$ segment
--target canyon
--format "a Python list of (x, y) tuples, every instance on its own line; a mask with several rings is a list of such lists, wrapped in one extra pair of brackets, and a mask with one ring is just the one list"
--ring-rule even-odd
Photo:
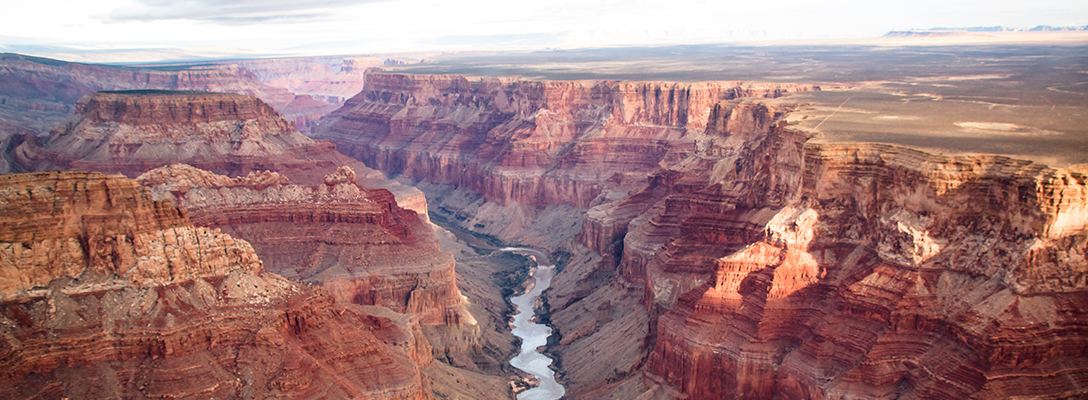
[(343, 151), (389, 174), (412, 180), (433, 199), (432, 209), (466, 229), (569, 256), (545, 294), (557, 340), (549, 348), (561, 364), (560, 375), (570, 398), (1040, 398), (1082, 397), (1086, 370), (1084, 313), (1088, 242), (1086, 172), (1081, 167), (1059, 168), (997, 156), (942, 156), (886, 144), (808, 143), (818, 132), (787, 122), (796, 106), (781, 94), (817, 88), (812, 86), (738, 83), (727, 85), (620, 82), (556, 82), (377, 72), (368, 78), (366, 89), (329, 117), (328, 130), (314, 136), (331, 140)]
[[(576, 232), (583, 210), (606, 201), (615, 201), (638, 184), (663, 160), (674, 160), (694, 145), (693, 138), (705, 127), (710, 113), (719, 101), (741, 97), (776, 97), (789, 92), (820, 89), (810, 85), (728, 82), (697, 84), (619, 82), (539, 82), (510, 79), (471, 79), (450, 75), (413, 75), (375, 72), (368, 76), (366, 89), (321, 122), (327, 128), (312, 137), (333, 141), (338, 150), (376, 169), (408, 179), (456, 188), (458, 195), (430, 193), (428, 197), (438, 201), (431, 208), (442, 214), (445, 209), (463, 210), (462, 215), (451, 215), (464, 228), (511, 242), (552, 250), (561, 243), (555, 239)], [(465, 209), (479, 198), (483, 203)]]
[[(454, 255), (441, 249), (435, 228), (426, 221), (426, 201), (418, 190), (386, 179), (381, 174), (336, 152), (329, 142), (319, 143), (299, 134), (281, 115), (255, 97), (221, 93), (146, 90), (96, 93), (79, 100), (76, 114), (42, 141), (26, 141), (13, 156), (26, 169), (54, 170), (61, 167), (126, 174), (137, 179), (83, 172), (94, 184), (43, 179), (42, 173), (6, 175), (31, 188), (41, 179), (47, 180), (40, 189), (5, 189), (25, 203), (3, 212), (12, 217), (5, 261), (5, 283), (20, 283), (4, 291), (20, 295), (4, 300), (16, 305), (40, 299), (53, 287), (84, 296), (66, 286), (73, 280), (85, 290), (129, 290), (119, 282), (144, 283), (151, 276), (177, 291), (229, 291), (237, 283), (261, 293), (262, 308), (240, 310), (231, 302), (212, 309), (183, 299), (160, 305), (153, 301), (138, 304), (142, 311), (131, 311), (135, 322), (167, 319), (172, 330), (175, 318), (201, 318), (183, 329), (212, 329), (199, 347), (181, 352), (199, 356), (173, 363), (177, 368), (192, 369), (191, 363), (211, 356), (232, 358), (216, 373), (224, 379), (255, 373), (244, 368), (251, 363), (268, 364), (264, 374), (297, 373), (291, 391), (258, 379), (256, 389), (207, 381), (217, 391), (178, 389), (178, 397), (224, 396), (229, 397), (355, 397), (424, 398), (456, 396), (502, 398), (510, 392), (501, 359), (514, 350), (510, 332), (492, 334), (507, 311), (507, 306), (484, 301), (473, 310), (485, 320), (479, 324), (457, 286)], [(158, 369), (160, 353), (133, 354), (79, 335), (79, 329), (94, 331), (104, 309), (98, 296), (70, 311), (92, 326), (73, 325), (42, 344), (46, 348), (71, 339), (93, 353), (118, 353), (105, 359), (69, 360), (68, 364), (124, 363)], [(312, 329), (294, 326), (294, 344), (314, 354), (271, 352), (258, 346), (258, 355), (231, 355), (230, 345), (248, 350), (256, 344), (245, 338), (265, 325), (274, 327), (278, 312), (288, 312), (287, 325), (313, 323), (319, 339), (301, 333)], [(41, 364), (28, 372), (35, 382), (27, 387), (55, 393), (59, 385), (78, 392), (78, 374), (46, 359), (26, 361)], [(144, 239), (133, 233), (162, 217), (131, 213), (145, 208), (162, 209), (176, 218), (163, 227), (169, 245), (147, 255), (161, 239)], [(222, 257), (242, 251), (247, 270), (277, 285), (276, 297), (268, 300), (267, 285), (247, 276), (233, 279), (239, 260), (224, 264)], [(8, 359), (34, 352), (20, 346), (43, 322), (22, 321), (24, 326), (11, 337)], [(64, 220), (77, 225), (60, 230), (74, 236), (60, 240), (40, 232)], [(210, 283), (192, 285), (192, 276), (171, 277), (198, 267), (215, 271), (195, 276)], [(75, 198), (87, 197), (88, 209), (64, 205), (73, 195), (57, 188), (76, 190)], [(498, 291), (488, 276), (471, 292)], [(119, 202), (125, 195), (137, 199), (102, 212), (101, 203)], [(181, 224), (199, 233), (175, 245), (175, 235), (186, 235)], [(133, 393), (131, 386), (101, 388), (102, 393)], [(58, 216), (47, 218), (20, 211), (48, 209)], [(207, 235), (244, 249), (223, 249)], [(165, 381), (156, 390), (165, 394), (178, 385)], [(361, 341), (356, 347), (329, 344), (325, 341)], [(394, 351), (393, 355), (374, 348), (376, 339)], [(139, 332), (146, 337), (176, 333), (151, 330)], [(79, 232), (111, 231), (104, 239)], [(102, 370), (103, 378), (116, 382), (112, 370)], [(286, 339), (272, 337), (274, 346), (282, 349)], [(359, 381), (338, 389), (335, 381)], [(313, 357), (335, 357), (323, 365)], [(43, 198), (35, 192), (55, 194), (57, 199)], [(47, 313), (34, 317), (46, 321), (54, 317)], [(223, 322), (236, 319), (248, 321), (242, 325)], [(228, 342), (223, 353), (212, 346)], [(103, 258), (113, 267), (97, 266)], [(290, 309), (296, 302), (310, 308)], [(79, 255), (93, 248), (93, 257)], [(458, 385), (468, 379), (479, 385)], [(95, 273), (84, 278), (87, 267)], [(31, 396), (31, 390), (14, 396)]]
[[(0, 320), (5, 338), (0, 353), (11, 398), (62, 397), (86, 392), (108, 396), (402, 398), (511, 398), (534, 380), (508, 364), (519, 349), (512, 327), (551, 328), (551, 335), (525, 336), (531, 354), (539, 343), (566, 398), (663, 399), (841, 399), (1074, 398), (1088, 396), (1088, 167), (1071, 163), (1051, 166), (1014, 157), (912, 148), (901, 144), (844, 140), (827, 128), (801, 99), (839, 95), (846, 85), (748, 80), (681, 82), (596, 79), (565, 80), (410, 73), (369, 69), (360, 90), (339, 109), (308, 123), (305, 136), (261, 95), (166, 90), (72, 91), (71, 115), (41, 138), (26, 124), (5, 122), (4, 171), (87, 170), (1, 175)], [(281, 63), (250, 61), (239, 80), (276, 80), (301, 92), (308, 83)], [(552, 263), (534, 289), (530, 261), (508, 254), (490, 254), (504, 245), (530, 247)], [(319, 82), (337, 82), (323, 71), (308, 91), (333, 90)]]

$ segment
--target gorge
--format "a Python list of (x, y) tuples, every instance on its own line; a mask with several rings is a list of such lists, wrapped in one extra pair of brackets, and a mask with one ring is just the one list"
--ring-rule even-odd
[[(845, 140), (813, 118), (804, 97), (857, 93), (821, 80), (736, 80), (681, 82), (596, 79), (574, 80), (427, 74), (371, 69), (360, 92), (302, 134), (266, 101), (244, 94), (153, 90), (94, 92), (74, 102), (72, 115), (47, 135), (5, 144), (3, 158), (10, 171), (40, 171), (0, 175), (0, 358), (9, 398), (144, 396), (252, 398), (785, 399), (1054, 399), (1088, 397), (1088, 166), (1074, 163), (1051, 165), (1004, 156), (913, 148), (894, 142)], [(881, 122), (865, 104), (841, 109), (852, 118)], [(534, 264), (510, 253), (531, 254)], [(514, 395), (535, 379), (540, 385)]]
[[(546, 295), (552, 322), (562, 337), (551, 350), (561, 356), (567, 395), (576, 398), (843, 398), (859, 395), (876, 398), (941, 398), (1076, 397), (1086, 372), (1083, 325), (1086, 265), (1085, 171), (1078, 167), (1062, 169), (995, 156), (940, 156), (886, 144), (807, 144), (811, 133), (786, 122), (795, 105), (778, 95), (814, 86), (734, 83), (726, 87), (699, 84), (511, 81), (374, 72), (363, 92), (348, 102), (317, 137), (332, 140), (343, 151), (387, 173), (421, 181), (418, 186), (463, 228), (571, 255)], [(567, 215), (584, 215), (577, 229), (555, 230)]]

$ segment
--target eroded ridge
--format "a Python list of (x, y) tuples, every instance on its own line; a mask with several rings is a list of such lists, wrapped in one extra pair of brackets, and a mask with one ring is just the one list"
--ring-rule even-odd
[(1083, 383), (1088, 376), (1084, 318), (1088, 296), (1088, 267), (1083, 256), (1088, 245), (1088, 176), (1085, 171), (1058, 169), (997, 156), (939, 156), (888, 145), (866, 144), (806, 145), (805, 135), (777, 121), (771, 108), (738, 105), (722, 116), (773, 123), (733, 125), (726, 121), (708, 127), (710, 136), (690, 158), (655, 175), (644, 189), (619, 202), (590, 211), (581, 238), (585, 247), (600, 248), (620, 235), (624, 245), (618, 271), (625, 282), (643, 287), (642, 303), (650, 310), (666, 310), (650, 334), (655, 344), (647, 362), (647, 374), (694, 398), (844, 398), (858, 396), (878, 398), (1064, 398), (1084, 395)]
[(165, 201), (153, 201), (149, 192), (134, 181), (118, 175), (69, 171), (0, 176), (0, 335), (0, 381), (6, 398), (149, 397), (201, 398), (274, 397), (300, 398), (331, 397), (430, 399), (421, 371), (434, 363), (428, 343), (410, 318), (339, 304), (329, 292), (266, 273), (251, 245), (215, 229), (192, 226), (185, 211)]

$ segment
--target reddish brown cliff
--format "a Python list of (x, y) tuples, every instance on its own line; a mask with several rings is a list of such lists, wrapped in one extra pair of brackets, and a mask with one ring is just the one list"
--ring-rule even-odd
[(0, 301), (0, 355), (2, 398), (169, 397), (179, 398), (238, 397), (257, 398), (374, 397), (404, 399), (431, 398), (419, 371), (432, 363), (427, 342), (409, 322), (336, 303), (328, 293), (265, 272), (249, 244), (213, 229), (193, 227), (182, 210), (164, 202), (152, 201), (146, 189), (123, 177), (81, 172), (52, 172), (0, 176), (0, 267), (4, 268)]
[(376, 72), (369, 75), (364, 90), (331, 116), (331, 126), (314, 137), (332, 139), (341, 151), (385, 172), (468, 188), (503, 206), (511, 202), (535, 205), (564, 204), (582, 208), (590, 206), (615, 174), (644, 174), (656, 168), (658, 161), (672, 157), (674, 152), (691, 145), (691, 135), (702, 131), (710, 108), (720, 100), (741, 97), (774, 97), (790, 91), (816, 89), (810, 86), (731, 82), (706, 84), (530, 81), (506, 79), (471, 80), (457, 75), (411, 75)]
[(150, 188), (157, 198), (166, 198), (189, 209), (190, 219), (199, 226), (215, 227), (252, 243), (267, 270), (292, 278), (322, 283), (335, 297), (347, 303), (384, 306), (398, 312), (416, 314), (424, 324), (457, 326), (475, 324), (456, 285), (453, 256), (440, 250), (432, 229), (412, 211), (399, 207), (388, 190), (360, 187), (352, 169), (344, 167), (326, 177), (323, 184), (313, 187), (290, 185), (277, 173), (257, 173), (233, 179), (184, 165), (173, 165), (152, 170), (137, 179)]
[[(315, 147), (313, 141), (301, 135), (270, 107), (254, 97), (222, 93), (159, 91), (134, 91), (130, 92), (101, 92), (87, 97), (77, 103), (77, 114), (54, 130), (32, 162), (79, 169), (122, 173), (133, 176), (160, 165), (184, 161), (235, 172), (246, 169), (251, 164), (293, 161), (293, 154)], [(39, 165), (36, 169), (45, 169), (50, 165)]]
[[(1067, 398), (1086, 395), (1080, 383), (1088, 376), (1088, 332), (1083, 328), (1088, 294), (1088, 265), (1082, 256), (1088, 248), (1088, 178), (1083, 171), (1069, 171), (993, 156), (943, 157), (886, 145), (805, 145), (805, 136), (781, 124), (782, 106), (747, 102), (723, 104), (712, 113), (710, 125), (690, 156), (656, 174), (643, 189), (614, 204), (603, 205), (590, 211), (580, 236), (583, 246), (600, 251), (624, 237), (618, 274), (623, 285), (643, 288), (642, 301), (651, 314), (664, 313), (645, 333), (652, 344), (645, 377), (623, 381), (643, 364), (618, 352), (604, 357), (620, 368), (592, 383), (571, 376), (574, 393), (621, 392), (633, 386), (653, 387), (660, 381), (698, 399), (737, 398)], [(569, 314), (589, 307), (587, 300), (605, 298), (617, 290), (606, 286), (590, 293), (559, 289), (549, 301), (568, 350), (559, 349), (566, 362), (613, 334), (611, 316), (638, 321), (645, 314), (612, 312), (616, 299), (594, 323)]]
[(404, 206), (426, 215), (426, 201), (418, 190), (386, 179), (378, 172), (337, 152), (334, 146), (326, 141), (315, 141), (302, 135), (273, 109), (255, 97), (224, 93), (215, 93), (143, 90), (120, 92), (100, 92), (82, 99), (77, 105), (77, 114), (53, 130), (49, 138), (42, 140), (22, 140), (7, 153), (22, 170), (38, 171), (65, 168), (124, 174), (133, 178), (153, 168), (174, 163), (185, 163), (224, 175), (237, 176), (261, 170), (274, 170), (297, 182), (316, 185), (341, 165), (350, 165), (360, 172), (362, 180), (369, 186), (390, 189)]
[[(548, 295), (550, 319), (561, 335), (553, 348), (561, 361), (568, 393), (572, 397), (719, 398), (1068, 398), (1086, 396), (1088, 332), (1084, 329), (1088, 301), (1088, 204), (1085, 171), (1060, 169), (994, 156), (943, 157), (892, 146), (868, 144), (806, 145), (807, 135), (784, 124), (792, 105), (768, 99), (806, 86), (545, 82), (379, 73), (370, 75), (364, 92), (350, 100), (320, 137), (329, 138), (350, 154), (384, 171), (430, 182), (425, 189), (447, 195), (440, 205), (462, 226), (486, 233), (526, 230), (553, 215), (559, 204), (587, 210), (577, 242), (563, 247), (571, 256)], [(472, 212), (500, 214), (491, 221)], [(434, 182), (459, 187), (450, 192)]]
[(104, 90), (123, 90), (156, 89), (225, 92), (256, 96), (275, 107), (285, 106), (294, 99), (295, 95), (285, 89), (268, 86), (261, 83), (256, 75), (236, 65), (211, 65), (144, 68), (74, 63), (8, 53), (0, 54), (0, 99), (6, 107), (0, 112), (0, 118), (11, 120), (14, 124), (42, 133), (47, 132), (72, 113), (74, 104), (83, 97)]

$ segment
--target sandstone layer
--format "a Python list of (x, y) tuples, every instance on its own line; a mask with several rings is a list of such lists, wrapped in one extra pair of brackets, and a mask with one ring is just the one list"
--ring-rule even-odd
[(333, 397), (416, 399), (431, 398), (420, 370), (431, 366), (430, 350), (417, 325), (381, 309), (342, 305), (324, 290), (294, 283), (264, 271), (250, 244), (214, 229), (191, 226), (184, 210), (167, 202), (153, 201), (147, 190), (125, 177), (82, 172), (53, 172), (0, 176), (0, 267), (3, 271), (0, 305), (0, 361), (3, 398), (169, 397), (176, 398), (300, 398)]
[(226, 92), (254, 96), (269, 104), (293, 121), (297, 118), (330, 111), (326, 102), (321, 105), (309, 103), (313, 96), (295, 94), (281, 86), (270, 85), (263, 82), (260, 76), (237, 63), (161, 66), (148, 67), (84, 64), (8, 53), (0, 54), (0, 121), (7, 121), (15, 126), (30, 130), (40, 135), (46, 133), (73, 113), (75, 102), (86, 96), (102, 90), (137, 90), (152, 89)]
[[(330, 128), (317, 134), (382, 171), (424, 181), (423, 190), (445, 194), (437, 211), (467, 229), (508, 239), (538, 228), (550, 208), (570, 206), (569, 215), (584, 215), (576, 242), (545, 241), (569, 256), (547, 295), (551, 321), (560, 333), (551, 346), (571, 398), (753, 398), (822, 399), (869, 398), (1082, 398), (1088, 377), (1086, 317), (1088, 294), (1088, 204), (1085, 171), (1061, 169), (995, 156), (944, 157), (893, 146), (871, 144), (807, 145), (808, 135), (784, 123), (793, 105), (773, 97), (808, 86), (788, 85), (543, 82), (377, 73), (369, 75), (365, 90), (332, 115)], [(501, 214), (493, 220), (466, 211)]]
[(359, 171), (360, 179), (369, 186), (390, 189), (402, 204), (426, 216), (426, 201), (418, 190), (386, 179), (378, 172), (337, 152), (333, 144), (326, 141), (315, 141), (302, 135), (276, 111), (256, 97), (225, 93), (142, 90), (117, 92), (101, 92), (85, 97), (76, 104), (76, 114), (52, 131), (48, 138), (22, 141), (10, 149), (9, 157), (24, 170), (37, 171), (67, 168), (124, 174), (133, 178), (153, 168), (176, 163), (184, 163), (229, 176), (237, 176), (263, 170), (274, 170), (296, 182), (307, 184), (319, 184), (340, 166), (349, 165)]
[[(371, 71), (364, 90), (327, 118), (326, 126), (313, 137), (332, 140), (342, 152), (384, 172), (417, 180), (448, 184), (482, 194), (485, 200), (501, 209), (516, 204), (537, 207), (560, 205), (581, 209), (621, 197), (625, 192), (616, 188), (647, 176), (663, 160), (673, 159), (690, 148), (705, 127), (709, 112), (719, 101), (741, 97), (776, 97), (792, 91), (817, 90), (815, 86), (734, 82), (691, 84), (652, 82), (581, 82), (529, 81), (510, 79), (471, 79), (454, 75), (409, 75)], [(502, 237), (501, 232), (480, 231)], [(473, 223), (464, 227), (479, 230)]]
[(321, 283), (338, 299), (347, 303), (382, 306), (398, 312), (416, 314), (424, 324), (457, 326), (476, 324), (464, 308), (464, 300), (457, 288), (453, 255), (440, 250), (432, 229), (417, 216), (416, 212), (399, 207), (389, 190), (365, 188), (357, 184), (354, 170), (346, 166), (325, 177), (323, 184), (312, 187), (291, 184), (280, 174), (266, 171), (232, 179), (183, 164), (177, 164), (148, 171), (136, 180), (151, 188), (155, 198), (168, 200), (188, 208), (190, 221), (199, 226), (215, 227), (251, 243), (269, 271), (291, 278)]
[[(689, 157), (656, 173), (643, 189), (614, 204), (604, 205), (589, 211), (580, 239), (585, 248), (607, 253), (622, 236), (622, 253), (616, 274), (622, 287), (642, 288), (641, 303), (651, 315), (664, 314), (644, 332), (651, 342), (649, 359), (628, 362), (628, 374), (646, 365), (641, 384), (650, 387), (664, 383), (695, 399), (732, 398), (926, 398), (1067, 398), (1085, 396), (1082, 384), (1088, 376), (1088, 332), (1084, 328), (1088, 267), (1083, 255), (1088, 248), (1088, 178), (1083, 171), (1065, 170), (994, 156), (943, 157), (886, 145), (805, 145), (805, 135), (781, 123), (782, 110), (767, 104), (743, 103), (724, 106), (712, 115), (706, 134)], [(563, 339), (584, 344), (615, 334), (556, 311), (560, 320), (569, 320)], [(551, 304), (576, 310), (587, 306), (572, 293), (557, 292)], [(623, 379), (585, 384), (583, 393), (624, 389)], [(568, 338), (588, 325), (584, 340)]]

